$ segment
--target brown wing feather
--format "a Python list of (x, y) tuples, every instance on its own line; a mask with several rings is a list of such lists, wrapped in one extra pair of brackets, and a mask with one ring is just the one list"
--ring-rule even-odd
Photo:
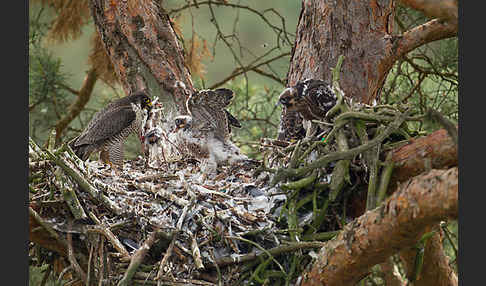
[(99, 116), (93, 123), (91, 127), (87, 129), (85, 133), (84, 133), (74, 142), (74, 146), (78, 146), (86, 144), (91, 144), (95, 143), (102, 142), (114, 136), (130, 125), (136, 118), (136, 114), (130, 106), (123, 106), (117, 107), (107, 111)]
[(224, 141), (229, 137), (228, 123), (228, 119), (226, 115), (226, 111), (224, 109), (230, 102), (234, 92), (228, 89), (218, 89), (214, 91), (210, 90), (202, 90), (190, 96), (187, 102), (187, 107), (193, 118), (193, 123), (195, 127), (203, 131), (213, 132), (215, 138)]

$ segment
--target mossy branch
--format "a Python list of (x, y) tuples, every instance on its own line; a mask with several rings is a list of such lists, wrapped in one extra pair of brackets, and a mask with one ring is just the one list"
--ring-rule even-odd
[(388, 125), (383, 132), (367, 143), (346, 151), (330, 153), (305, 166), (298, 168), (282, 168), (278, 169), (273, 178), (270, 186), (275, 186), (279, 182), (289, 178), (294, 178), (301, 177), (315, 169), (325, 167), (329, 163), (333, 161), (345, 159), (350, 159), (355, 156), (374, 147), (375, 145), (379, 144), (398, 128), (404, 122), (410, 111), (406, 111), (405, 113), (401, 113), (397, 115), (393, 122)]

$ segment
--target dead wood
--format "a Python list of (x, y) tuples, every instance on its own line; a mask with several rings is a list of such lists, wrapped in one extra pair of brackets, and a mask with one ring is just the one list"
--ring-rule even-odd
[(169, 17), (160, 4), (155, 1), (145, 0), (137, 2), (129, 1), (90, 0), (91, 13), (97, 30), (103, 40), (103, 44), (112, 63), (118, 78), (126, 94), (139, 90), (147, 90), (150, 95), (158, 97), (163, 102), (167, 109), (185, 114), (185, 99), (193, 90), (193, 84), (188, 70), (185, 65), (183, 49), (178, 41)]

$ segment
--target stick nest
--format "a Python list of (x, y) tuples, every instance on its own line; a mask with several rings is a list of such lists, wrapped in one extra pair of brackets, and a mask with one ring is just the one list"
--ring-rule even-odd
[[(48, 148), (42, 149), (30, 139), (29, 146), (29, 189), (31, 224), (30, 236), (32, 263), (52, 262), (46, 256), (49, 251), (36, 251), (35, 242), (68, 258), (69, 262), (66, 271), (75, 273), (74, 277), (85, 284), (108, 285), (198, 285), (261, 284), (282, 285), (296, 282), (304, 269), (316, 256), (314, 250), (322, 246), (324, 241), (331, 239), (350, 220), (381, 202), (392, 167), (383, 155), (383, 151), (395, 147), (396, 142), (411, 137), (404, 122), (419, 119), (412, 117), (406, 109), (396, 107), (356, 105), (341, 99), (330, 118), (316, 123), (322, 132), (294, 143), (267, 139), (261, 141), (261, 150), (264, 158), (260, 166), (236, 165), (218, 167), (218, 175), (201, 183), (198, 162), (190, 159), (166, 161), (158, 167), (148, 166), (146, 157), (124, 162), (123, 172), (119, 173), (96, 161), (81, 162), (66, 145), (56, 150), (51, 143)], [(352, 198), (364, 198), (366, 205), (356, 206)], [(51, 243), (39, 243), (41, 234)]]

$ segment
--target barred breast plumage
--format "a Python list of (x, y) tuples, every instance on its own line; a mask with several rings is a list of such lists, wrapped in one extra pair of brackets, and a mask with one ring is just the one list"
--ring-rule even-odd
[(100, 151), (100, 157), (103, 162), (121, 167), (123, 162), (123, 145), (128, 136), (133, 133), (141, 134), (141, 130), (146, 119), (145, 109), (150, 109), (151, 105), (151, 101), (146, 93), (139, 91), (116, 101), (110, 104), (102, 110), (95, 114), (90, 122), (82, 133), (70, 143), (71, 148), (80, 159), (85, 160), (89, 158), (90, 154)]

